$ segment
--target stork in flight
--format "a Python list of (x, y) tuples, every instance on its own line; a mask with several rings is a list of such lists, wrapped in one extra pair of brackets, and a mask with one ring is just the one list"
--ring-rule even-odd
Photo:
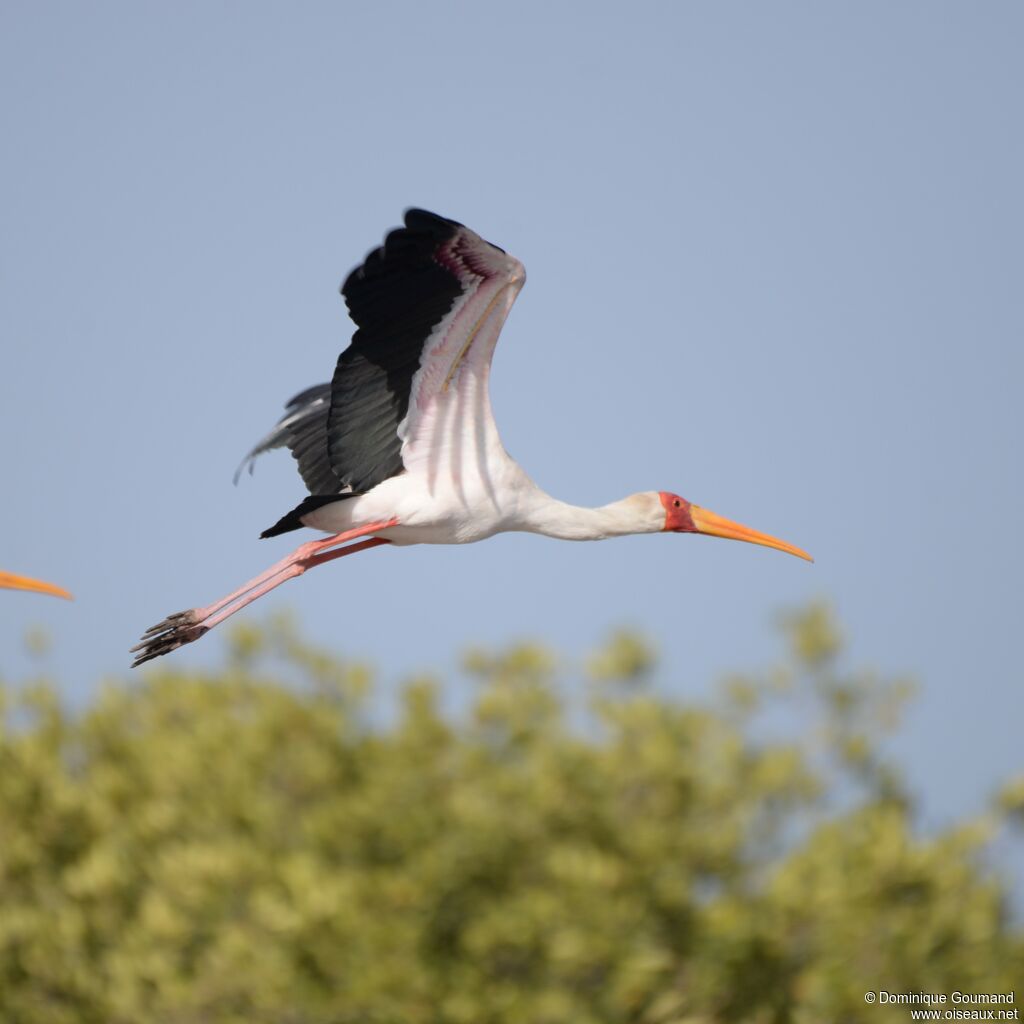
[(291, 400), (276, 427), (246, 456), (243, 466), (265, 451), (287, 446), (311, 495), (260, 536), (271, 537), (306, 526), (332, 534), (307, 544), (214, 604), (171, 615), (147, 631), (134, 649), (134, 667), (197, 639), (231, 615), (284, 582), (326, 562), (385, 544), (460, 544), (482, 540), (502, 531), (525, 531), (567, 540), (595, 540), (640, 533), (699, 533), (765, 545), (810, 560), (799, 548), (714, 514), (671, 492), (642, 492), (598, 508), (576, 507), (546, 495), (505, 451), (489, 404), (488, 375), (499, 332), (526, 278), (523, 264), (459, 223), (419, 209), (409, 209), (403, 223), (349, 275), (340, 289), (357, 328), (347, 349), (340, 354), (332, 381), (307, 389)]
[(48, 594), (64, 598), (71, 599), (72, 595), (67, 591), (59, 586), (27, 577), (0, 571), (0, 588), (21, 590)]

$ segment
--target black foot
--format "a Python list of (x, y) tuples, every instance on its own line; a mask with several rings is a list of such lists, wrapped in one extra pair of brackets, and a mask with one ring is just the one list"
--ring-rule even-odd
[(130, 653), (138, 653), (132, 665), (133, 669), (150, 660), (168, 653), (188, 643), (194, 642), (208, 632), (208, 627), (196, 623), (195, 611), (190, 610), (171, 615), (145, 632), (139, 643), (132, 648)]

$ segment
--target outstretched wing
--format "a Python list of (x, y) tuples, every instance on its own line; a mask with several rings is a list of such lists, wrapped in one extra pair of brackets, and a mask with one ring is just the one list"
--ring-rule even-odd
[(252, 473), (255, 460), (263, 453), (286, 446), (297, 461), (300, 475), (312, 495), (336, 494), (342, 491), (342, 485), (331, 469), (327, 441), (327, 425), (331, 395), (331, 384), (323, 383), (306, 389), (292, 398), (287, 404), (284, 414), (271, 431), (248, 452), (234, 475), (235, 484), (246, 467)]
[(404, 469), (403, 449), (417, 434), (418, 423), (429, 409), (457, 390), (462, 373), (486, 373), (500, 329), (526, 277), (522, 264), (459, 223), (422, 210), (407, 210), (403, 228), (396, 229), (348, 276), (341, 289), (357, 329), (348, 348), (340, 355), (332, 382), (327, 428), (329, 464), (341, 487), (361, 494)]

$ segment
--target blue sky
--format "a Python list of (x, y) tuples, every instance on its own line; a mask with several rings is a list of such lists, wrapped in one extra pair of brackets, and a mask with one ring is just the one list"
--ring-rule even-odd
[[(923, 686), (900, 739), (900, 755), (935, 822), (980, 807), (995, 781), (1021, 769), (1021, 438), (1024, 133), (1020, 131), (1022, 7), (1011, 3), (721, 4), (66, 4), (18, 2), (0, 12), (0, 189), (1, 426), (4, 438), (0, 565), (67, 584), (75, 604), (0, 593), (0, 670), (10, 678), (32, 669), (19, 637), (42, 622), (56, 639), (48, 664), (74, 697), (128, 668), (128, 646), (164, 613), (213, 600), (287, 552), (296, 538), (256, 539), (305, 493), (286, 455), (268, 458), (235, 489), (230, 478), (240, 458), (296, 390), (328, 378), (350, 331), (337, 284), (412, 204), (464, 221), (523, 260), (530, 276), (496, 352), (492, 399), (507, 448), (547, 490), (573, 503), (600, 504), (637, 490), (666, 489), (811, 550), (816, 565), (745, 545), (666, 535), (581, 546), (515, 535), (460, 549), (381, 549), (305, 576), (252, 609), (293, 608), (313, 638), (378, 665), (389, 680), (418, 669), (452, 670), (465, 646), (535, 638), (578, 656), (618, 624), (640, 626), (661, 648), (667, 681), (698, 695), (718, 672), (767, 664), (778, 652), (775, 612), (818, 596), (831, 598), (852, 641), (851, 660), (917, 676)], [(188, 665), (216, 665), (221, 640), (215, 633), (174, 657)]]

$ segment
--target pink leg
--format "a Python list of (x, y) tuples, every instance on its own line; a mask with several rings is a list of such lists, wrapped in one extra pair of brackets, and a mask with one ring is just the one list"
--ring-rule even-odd
[(342, 543), (359, 538), (397, 524), (397, 518), (386, 521), (382, 521), (334, 535), (319, 541), (313, 541), (303, 544), (289, 555), (228, 595), (208, 606), (190, 610), (196, 622), (201, 622), (227, 606), (233, 603), (251, 590), (260, 586), (270, 579), (285, 571), (293, 565), (313, 555)]
[(387, 543), (384, 538), (373, 538), (332, 551), (325, 550), (337, 545), (397, 524), (397, 519), (391, 519), (335, 535), (326, 539), (301, 545), (296, 551), (224, 598), (208, 606), (171, 615), (145, 632), (139, 644), (132, 648), (132, 653), (138, 652), (132, 667), (172, 651), (199, 638), (219, 623), (277, 586), (315, 566), (342, 556)]
[(301, 575), (309, 569), (332, 560), (390, 542), (383, 538), (371, 538), (334, 551), (320, 554), (316, 554), (294, 561), (274, 577), (267, 580), (237, 601), (233, 606), (224, 608), (213, 615), (200, 620), (203, 627), (207, 630), (211, 629), (246, 606), (286, 581)]

